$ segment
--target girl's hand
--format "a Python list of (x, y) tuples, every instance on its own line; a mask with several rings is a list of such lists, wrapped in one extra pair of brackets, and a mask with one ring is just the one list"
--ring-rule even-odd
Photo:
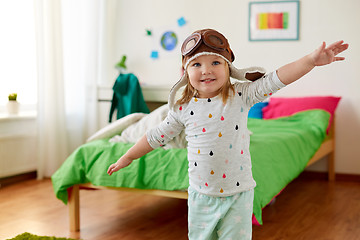
[(107, 171), (107, 172), (111, 177), (112, 173), (113, 173), (121, 169), (126, 167), (131, 164), (132, 160), (128, 160), (125, 158), (121, 157), (117, 162), (111, 165), (110, 166)]
[(121, 157), (117, 162), (113, 164), (108, 168), (107, 173), (110, 175), (115, 172), (121, 169), (126, 167), (131, 164), (133, 160), (137, 159), (143, 156), (149, 152), (153, 150), (153, 149), (149, 144), (147, 140), (146, 135), (144, 135), (137, 143), (128, 150), (126, 154)]
[(310, 55), (313, 61), (314, 66), (321, 66), (329, 64), (335, 61), (341, 61), (345, 59), (344, 57), (337, 57), (338, 54), (344, 51), (348, 48), (349, 44), (344, 44), (344, 41), (338, 41), (326, 47), (326, 42), (323, 42), (321, 46), (312, 53)]

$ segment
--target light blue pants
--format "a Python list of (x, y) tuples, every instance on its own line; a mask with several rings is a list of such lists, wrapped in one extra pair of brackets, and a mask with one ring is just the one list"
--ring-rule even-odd
[(198, 193), (190, 187), (188, 191), (189, 195), (188, 200), (188, 235), (190, 240), (210, 240), (214, 239), (235, 240), (245, 239), (248, 240), (252, 238), (252, 216), (253, 208), (254, 190), (251, 190), (227, 197), (212, 197)]

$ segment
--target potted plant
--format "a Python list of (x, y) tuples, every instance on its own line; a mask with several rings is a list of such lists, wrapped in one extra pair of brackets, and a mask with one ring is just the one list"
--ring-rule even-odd
[(8, 99), (9, 100), (7, 104), (8, 113), (11, 114), (18, 114), (19, 110), (19, 104), (17, 100), (17, 94), (15, 93), (11, 93), (13, 94), (9, 94)]

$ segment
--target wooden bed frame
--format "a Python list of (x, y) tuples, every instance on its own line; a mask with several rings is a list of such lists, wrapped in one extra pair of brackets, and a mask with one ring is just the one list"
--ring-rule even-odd
[[(186, 191), (176, 191), (154, 190), (146, 190), (129, 188), (111, 187), (95, 186), (90, 183), (85, 184), (80, 184), (74, 185), (69, 193), (68, 203), (69, 209), (69, 215), (70, 231), (80, 231), (80, 204), (79, 193), (80, 189), (109, 189), (113, 190), (141, 193), (154, 195), (175, 198), (183, 199), (187, 199), (188, 195)], [(307, 167), (322, 159), (326, 156), (328, 156), (327, 160), (328, 164), (328, 181), (335, 181), (335, 120), (335, 115), (329, 132), (327, 136), (320, 147), (314, 155), (308, 162)]]

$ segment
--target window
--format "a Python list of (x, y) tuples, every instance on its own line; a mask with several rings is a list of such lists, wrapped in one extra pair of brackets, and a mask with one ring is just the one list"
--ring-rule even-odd
[(34, 107), (37, 101), (37, 81), (36, 58), (35, 26), (34, 11), (34, 2), (27, 0), (0, 0), (0, 30), (1, 34), (0, 43), (0, 64), (1, 68), (0, 73), (0, 107), (7, 103), (9, 94), (14, 92), (18, 94), (18, 100), (22, 106), (32, 106)]

